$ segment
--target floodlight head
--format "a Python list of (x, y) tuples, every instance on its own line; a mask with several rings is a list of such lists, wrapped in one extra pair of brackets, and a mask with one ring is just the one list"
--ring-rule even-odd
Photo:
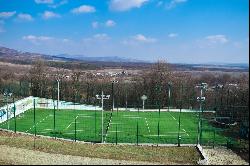
[(224, 87), (225, 86), (221, 84), (217, 84), (216, 87), (219, 89), (223, 89)]
[(4, 96), (11, 96), (12, 94), (13, 93), (4, 92)]
[(96, 95), (96, 98), (99, 98), (99, 95)]
[(109, 100), (110, 96), (110, 95), (106, 95), (106, 96)]
[(197, 101), (201, 102), (205, 101), (205, 97), (197, 97)]
[(208, 85), (207, 83), (201, 83), (195, 86), (196, 88), (207, 89)]

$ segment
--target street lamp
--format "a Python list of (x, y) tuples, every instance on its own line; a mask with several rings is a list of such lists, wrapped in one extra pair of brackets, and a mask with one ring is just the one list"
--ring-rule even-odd
[(103, 92), (103, 90), (101, 95), (96, 95), (96, 99), (97, 99), (101, 100), (102, 104), (102, 138), (101, 142), (103, 143), (104, 128), (103, 124), (104, 126), (103, 119), (103, 114), (104, 108), (103, 110), (104, 101), (105, 99), (109, 99), (110, 97), (110, 95), (104, 95)]
[(203, 83), (199, 84), (195, 87), (200, 89), (200, 95), (201, 96), (197, 97), (197, 100), (200, 104), (199, 119), (199, 124), (198, 128), (199, 127), (198, 142), (200, 144), (201, 135), (203, 134), (201, 134), (202, 128), (201, 113), (201, 112), (203, 113), (202, 105), (205, 100), (205, 97), (203, 95), (203, 90), (206, 90), (208, 86), (208, 84), (206, 83)]
[[(57, 93), (57, 112), (59, 110), (59, 106), (60, 92), (60, 81), (61, 81), (59, 77), (56, 78), (57, 84), (57, 90), (58, 88)], [(64, 76), (61, 78), (67, 78), (68, 80), (69, 76)]]
[(7, 91), (5, 92), (4, 93), (5, 98), (6, 96), (7, 110), (7, 115), (8, 127), (8, 131), (9, 129), (9, 114), (8, 101), (8, 97), (11, 97), (12, 95), (12, 93)]
[(58, 78), (56, 79), (57, 83), (57, 89), (58, 89), (57, 93), (58, 91), (57, 96), (57, 112), (59, 109), (59, 103), (60, 89), (60, 79)]
[(168, 82), (167, 86), (168, 84), (168, 111), (170, 111), (170, 107), (171, 93), (171, 89), (172, 83), (170, 82)]
[(112, 83), (112, 112), (114, 109), (114, 84), (119, 82), (115, 80), (113, 80)]
[(144, 104), (146, 99), (147, 101), (147, 97), (148, 96), (144, 95), (142, 96), (141, 97), (141, 98), (143, 102), (143, 111), (144, 109)]

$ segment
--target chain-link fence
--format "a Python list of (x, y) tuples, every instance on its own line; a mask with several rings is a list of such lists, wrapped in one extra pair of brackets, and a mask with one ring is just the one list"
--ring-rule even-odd
[[(57, 88), (53, 89), (51, 93), (52, 98), (26, 97), (25, 94), (21, 100), (14, 92), (2, 90), (3, 94), (0, 100), (2, 106), (0, 109), (0, 128), (6, 130), (34, 135), (78, 141), (98, 143), (109, 143), (120, 144), (124, 143), (135, 144), (150, 144), (154, 145), (171, 144), (180, 146), (184, 144), (199, 144), (212, 146), (223, 145), (230, 147), (236, 146), (240, 147), (242, 142), (248, 139), (249, 129), (249, 115), (248, 111), (249, 105), (247, 94), (239, 89), (235, 93), (229, 89), (220, 89), (217, 87), (209, 88), (201, 84), (199, 86), (193, 87), (178, 86), (172, 85), (165, 92), (165, 96), (157, 95), (154, 105), (148, 98), (143, 101), (140, 97), (142, 93), (137, 100), (129, 104), (127, 100), (118, 100), (115, 95), (107, 96), (104, 91), (97, 96), (93, 96), (93, 105), (85, 104), (76, 90), (73, 102), (62, 101), (57, 95)], [(155, 92), (161, 92), (160, 87)]]

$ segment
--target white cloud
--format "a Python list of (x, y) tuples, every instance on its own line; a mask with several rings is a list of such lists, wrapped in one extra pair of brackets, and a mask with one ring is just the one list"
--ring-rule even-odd
[(187, 0), (171, 0), (171, 2), (165, 7), (169, 10), (176, 7), (177, 5), (183, 3), (187, 2)]
[(72, 11), (71, 12), (76, 14), (83, 13), (94, 13), (96, 11), (95, 7), (87, 5), (84, 5), (80, 6), (76, 8), (72, 9)]
[(125, 11), (129, 10), (133, 8), (139, 8), (144, 4), (150, 0), (111, 0), (110, 5), (109, 3), (109, 8), (114, 11)]
[(145, 37), (145, 36), (141, 34), (138, 34), (132, 37), (132, 38), (137, 41), (147, 43), (153, 43), (157, 41), (155, 38)]
[(42, 18), (45, 19), (57, 18), (62, 17), (60, 15), (50, 11), (46, 11), (42, 14)]
[(110, 38), (107, 34), (103, 33), (99, 33), (101, 34), (96, 34), (91, 37), (85, 38), (83, 40), (84, 43), (87, 44), (93, 44), (94, 43), (108, 41)]
[(112, 20), (108, 20), (105, 22), (105, 26), (108, 27), (112, 27), (116, 25), (116, 22)]
[(95, 21), (96, 22), (92, 22), (92, 24), (91, 24), (94, 29), (98, 28), (99, 27), (99, 23)]
[(229, 41), (225, 35), (210, 35), (212, 36), (208, 36), (204, 38), (211, 43), (216, 44), (218, 43), (221, 44), (227, 43)]
[(6, 19), (10, 17), (11, 17), (16, 14), (16, 11), (11, 11), (13, 12), (0, 12), (0, 18), (2, 19)]
[(40, 45), (59, 45), (71, 42), (72, 41), (66, 38), (56, 38), (49, 36), (42, 36), (30, 35), (26, 35), (28, 36), (23, 36), (22, 39), (26, 41), (33, 43), (31, 44)]
[(21, 21), (32, 21), (33, 19), (33, 18), (30, 14), (20, 13), (19, 15), (18, 13), (17, 19)]
[(168, 34), (168, 36), (169, 38), (173, 38), (178, 37), (178, 34), (176, 33), (172, 33)]
[(107, 34), (103, 33), (101, 34), (96, 34), (92, 37), (95, 39), (100, 40), (108, 40), (110, 38)]
[(71, 41), (69, 39), (65, 38), (61, 40), (63, 41), (61, 42), (65, 42), (64, 43)]
[(157, 39), (149, 37), (145, 37), (145, 36), (141, 34), (136, 34), (138, 35), (133, 36), (128, 39), (122, 41), (122, 44), (135, 46), (143, 43), (153, 43), (157, 42)]
[(60, 2), (55, 4), (49, 5), (49, 7), (54, 8), (58, 8), (60, 6), (64, 5), (68, 3), (68, 0), (61, 0)]
[(158, 7), (163, 5), (163, 1), (159, 1), (159, 3), (158, 1), (156, 6)]
[(22, 39), (25, 40), (36, 42), (41, 41), (46, 41), (54, 39), (53, 37), (43, 36), (39, 36), (29, 35), (27, 36), (23, 36)]
[(52, 4), (53, 2), (53, 0), (35, 0), (35, 3), (40, 4)]

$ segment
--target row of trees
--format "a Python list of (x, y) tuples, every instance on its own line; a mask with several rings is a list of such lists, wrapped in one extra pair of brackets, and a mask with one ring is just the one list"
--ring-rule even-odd
[[(141, 75), (138, 75), (131, 78), (123, 77), (116, 78), (117, 83), (112, 86), (113, 77), (96, 77), (92, 74), (81, 70), (75, 70), (71, 71), (61, 68), (56, 70), (52, 70), (42, 61), (37, 61), (32, 67), (29, 72), (15, 80), (14, 76), (9, 77), (9, 75), (1, 77), (0, 82), (0, 89), (11, 89), (16, 96), (29, 96), (29, 95), (47, 98), (55, 98), (57, 95), (57, 80), (60, 80), (60, 99), (68, 101), (75, 101), (88, 104), (92, 104), (96, 103), (95, 96), (103, 91), (106, 94), (114, 95), (116, 106), (123, 107), (127, 105), (141, 105), (141, 100), (140, 98), (143, 94), (147, 96), (146, 104), (149, 107), (170, 107), (194, 108), (200, 106), (196, 99), (200, 94), (200, 90), (194, 87), (199, 83), (204, 82), (208, 83), (209, 87), (204, 93), (206, 97), (206, 105), (207, 109), (212, 109), (221, 105), (228, 105), (233, 103), (237, 105), (248, 105), (249, 97), (248, 93), (249, 89), (248, 75), (243, 74), (236, 77), (225, 74), (216, 76), (213, 74), (202, 74), (201, 77), (195, 77), (194, 73), (176, 72), (165, 62), (160, 62), (152, 64), (151, 68), (144, 70)], [(220, 89), (211, 89), (217, 84), (221, 84), (225, 86)], [(107, 104), (112, 105), (112, 100), (108, 100)], [(237, 87), (228, 86), (231, 84), (237, 84)], [(169, 90), (170, 94), (171, 99), (169, 99)]]
[(178, 108), (199, 109), (199, 102), (197, 102), (197, 97), (200, 96), (200, 89), (195, 85), (206, 82), (208, 85), (207, 89), (202, 94), (207, 98), (203, 104), (205, 110), (215, 110), (218, 117), (229, 117), (234, 121), (238, 121), (246, 127), (249, 122), (249, 76), (246, 74), (240, 74), (233, 76), (228, 74), (216, 75), (213, 73), (204, 73), (198, 78), (195, 73), (189, 72), (177, 72), (167, 63), (162, 61), (152, 64), (151, 68), (143, 69), (141, 74), (130, 77), (125, 76), (115, 78), (118, 83), (112, 83), (115, 77), (97, 77), (90, 73), (83, 70), (68, 70), (64, 68), (50, 68), (42, 61), (37, 61), (26, 73), (18, 77), (12, 72), (5, 71), (5, 72), (0, 71), (0, 90), (1, 88), (0, 99), (5, 91), (8, 90), (13, 92), (15, 98), (20, 98), (32, 95), (33, 96), (57, 99), (57, 85), (59, 80), (60, 86), (60, 99), (66, 101), (70, 101), (88, 104), (98, 104), (99, 100), (96, 100), (95, 95), (100, 94), (102, 90), (106, 94), (111, 95), (111, 99), (105, 101), (105, 105), (106, 109), (111, 109), (113, 95), (115, 102), (115, 107), (138, 107), (142, 108), (141, 96), (146, 94), (147, 98), (145, 108), (168, 108), (166, 107)]

